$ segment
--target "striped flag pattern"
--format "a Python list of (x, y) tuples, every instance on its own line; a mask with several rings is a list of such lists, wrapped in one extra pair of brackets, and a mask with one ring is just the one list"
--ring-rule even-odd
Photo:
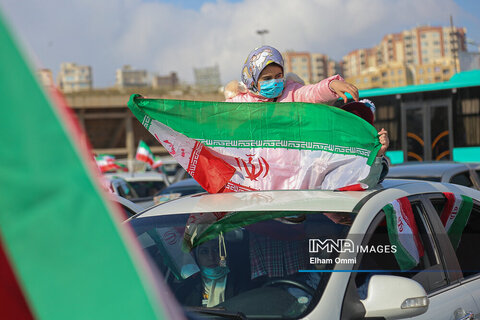
[(404, 197), (392, 202), (383, 208), (386, 218), (389, 239), (391, 244), (396, 246), (397, 250), (394, 254), (401, 270), (408, 270), (416, 266), (419, 262), (424, 253), (423, 245), (422, 245), (412, 209), (408, 198)]
[(371, 173), (371, 169), (380, 146), (377, 132), (373, 126), (359, 117), (341, 109), (329, 106), (304, 103), (234, 103), (175, 100), (146, 99), (138, 95), (132, 95), (128, 104), (133, 114), (202, 187), (210, 193), (257, 190), (304, 189), (325, 189), (332, 190), (341, 188), (362, 190), (371, 186), (365, 182)]
[(453, 193), (444, 192), (444, 196), (446, 197), (446, 203), (440, 217), (449, 237), (453, 247), (456, 249), (458, 248), (464, 229), (468, 222), (473, 206), (473, 201), (470, 197), (462, 195), (457, 195)]
[(154, 162), (154, 157), (148, 145), (142, 140), (140, 140), (136, 153), (136, 160), (144, 162), (152, 166)]

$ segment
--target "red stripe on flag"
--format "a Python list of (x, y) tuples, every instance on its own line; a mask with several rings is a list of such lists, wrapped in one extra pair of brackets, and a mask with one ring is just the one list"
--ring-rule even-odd
[(347, 186), (340, 188), (337, 189), (337, 191), (362, 191), (366, 189), (362, 184), (356, 184), (348, 186)]
[(23, 294), (19, 284), (18, 283), (12, 268), (5, 253), (1, 239), (0, 240), (0, 319), (16, 319), (21, 320), (34, 319), (31, 311)]
[(445, 192), (443, 193), (447, 200), (444, 208), (442, 211), (440, 218), (441, 218), (441, 221), (444, 227), (447, 225), (447, 222), (452, 211), (455, 201), (455, 196), (453, 193), (447, 192)]
[(401, 213), (404, 219), (407, 223), (412, 231), (416, 248), (418, 249), (419, 257), (422, 257), (424, 254), (424, 249), (422, 244), (420, 240), (418, 229), (415, 221), (413, 211), (411, 207), (410, 202), (407, 197), (403, 197), (403, 198), (398, 199), (398, 201), (400, 208)]
[(148, 164), (152, 165), (153, 163), (152, 159), (147, 156), (148, 155), (141, 154), (137, 154), (136, 156), (136, 160), (137, 160), (148, 163)]
[(235, 172), (235, 168), (230, 165), (223, 160), (213, 155), (207, 148), (197, 141), (196, 141), (188, 164), (187, 171), (208, 193), (217, 193), (222, 191), (222, 190), (229, 181)]

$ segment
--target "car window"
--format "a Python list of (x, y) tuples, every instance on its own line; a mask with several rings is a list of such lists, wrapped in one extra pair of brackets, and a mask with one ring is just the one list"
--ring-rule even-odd
[[(349, 213), (301, 212), (253, 212), (209, 212), (194, 214), (182, 214), (151, 217), (138, 217), (129, 221), (136, 233), (141, 246), (157, 265), (178, 300), (183, 306), (209, 308), (214, 306), (233, 312), (241, 312), (251, 317), (278, 318), (297, 318), (308, 312), (317, 304), (330, 278), (331, 272), (316, 272), (335, 268), (338, 252), (314, 249), (310, 252), (309, 239), (315, 239), (319, 241), (329, 240), (328, 244), (335, 243), (337, 239), (345, 239), (356, 215)], [(221, 288), (223, 299), (213, 290), (213, 286)]]
[(444, 193), (442, 198), (436, 198), (430, 200), (435, 208), (446, 230), (452, 245), (454, 249), (464, 277), (469, 277), (480, 273), (480, 260), (478, 257), (478, 244), (480, 244), (480, 205), (474, 204), (472, 199), (465, 196), (461, 196), (450, 193)]
[(452, 183), (461, 185), (469, 187), (472, 187), (473, 185), (471, 178), (470, 180), (470, 175), (468, 171), (467, 172), (463, 172), (455, 175), (450, 179), (450, 183)]
[(130, 200), (131, 199), (139, 198), (136, 192), (132, 186), (128, 183), (124, 181), (120, 180), (116, 180), (113, 184), (117, 191), (120, 196)]
[(165, 182), (161, 181), (130, 181), (129, 183), (135, 190), (139, 197), (152, 197), (156, 194), (161, 190), (163, 190), (166, 186)]
[[(412, 201), (403, 197), (403, 203), (399, 207), (402, 211), (403, 218), (408, 210), (413, 216), (413, 220), (409, 222), (410, 216), (403, 221), (392, 215), (392, 212), (384, 208), (377, 216), (366, 237), (367, 247), (380, 248), (396, 246), (389, 251), (384, 250), (364, 253), (356, 268), (361, 271), (355, 275), (355, 281), (360, 298), (366, 298), (369, 278), (375, 274), (383, 274), (407, 277), (419, 282), (427, 292), (431, 292), (446, 285), (447, 281), (432, 234), (431, 228), (426, 217), (426, 212), (420, 200)], [(393, 229), (392, 222), (396, 225), (397, 229)]]

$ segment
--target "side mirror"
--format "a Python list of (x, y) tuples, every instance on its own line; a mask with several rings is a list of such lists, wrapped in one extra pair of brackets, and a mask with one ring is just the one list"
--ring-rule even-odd
[(383, 317), (386, 319), (395, 319), (413, 317), (425, 313), (428, 308), (429, 300), (423, 287), (415, 281), (407, 278), (389, 275), (373, 275), (370, 280), (368, 286), (368, 294), (366, 299), (361, 301), (365, 308), (366, 312), (365, 317)]

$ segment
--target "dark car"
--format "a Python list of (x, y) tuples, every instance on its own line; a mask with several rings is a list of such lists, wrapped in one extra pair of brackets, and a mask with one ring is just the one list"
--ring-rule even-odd
[(387, 178), (394, 179), (407, 179), (424, 180), (438, 182), (447, 182), (462, 185), (480, 190), (480, 180), (478, 173), (480, 165), (479, 164), (437, 161), (439, 162), (410, 162), (390, 167), (389, 173), (387, 174)]

